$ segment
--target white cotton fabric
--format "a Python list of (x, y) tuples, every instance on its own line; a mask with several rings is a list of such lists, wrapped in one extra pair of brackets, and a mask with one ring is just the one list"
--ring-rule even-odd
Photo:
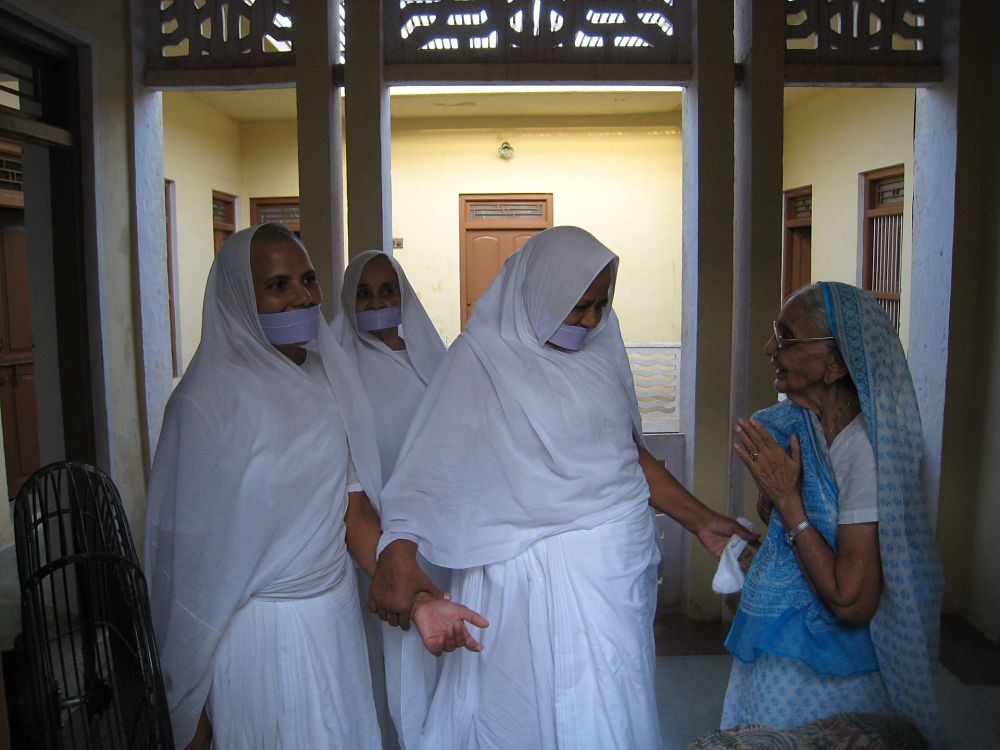
[[(475, 308), (465, 332), (456, 340), (429, 386), (383, 496), (383, 545), (400, 538), (415, 540), (422, 556), (452, 570), (452, 597), (482, 613), (492, 624), (480, 632), (484, 652), (448, 654), (434, 692), (413, 705), (402, 737), (408, 749), (599, 747), (603, 748), (658, 747), (659, 733), (654, 696), (652, 627), (658, 556), (648, 504), (649, 489), (638, 463), (639, 418), (630, 372), (616, 317), (609, 306), (581, 351), (560, 351), (544, 344), (604, 267), (611, 265), (612, 290), (618, 258), (588, 233), (573, 227), (558, 227), (538, 234), (510, 258)], [(413, 684), (405, 664), (401, 669), (403, 685)], [(429, 701), (421, 722), (419, 702)]]
[[(748, 544), (747, 540), (734, 534), (728, 541), (723, 551), (715, 574), (712, 583), (712, 590), (716, 593), (726, 595), (741, 592), (745, 576), (738, 559)], [(751, 532), (754, 532), (754, 524), (742, 516), (737, 518), (738, 523)]]
[[(372, 405), (384, 480), (390, 476), (408, 427), (429, 381), (444, 355), (445, 349), (441, 338), (412, 288), (400, 264), (391, 256), (376, 250), (370, 250), (355, 257), (346, 268), (341, 294), (341, 303), (331, 322), (331, 328), (343, 348), (355, 362)], [(399, 333), (406, 343), (405, 354), (391, 350), (372, 333), (358, 331), (355, 307), (355, 301), (359, 279), (366, 264), (378, 255), (388, 259), (396, 273), (400, 288), (402, 320)]]
[[(331, 647), (363, 649), (352, 566), (345, 546), (346, 470), (351, 455), (361, 483), (376, 506), (382, 479), (370, 409), (355, 368), (324, 325), (309, 357), (319, 356), (324, 376), (319, 381), (269, 345), (259, 325), (249, 267), (249, 245), (256, 227), (237, 233), (226, 242), (213, 264), (206, 287), (201, 345), (166, 408), (148, 491), (145, 563), (153, 619), (176, 744), (181, 748), (190, 740), (212, 685), (222, 643), (239, 615), (259, 599), (294, 601), (351, 592), (348, 609), (321, 625), (329, 630)], [(350, 746), (357, 727), (376, 727), (367, 671), (327, 675), (348, 713), (336, 717), (343, 734), (313, 738), (305, 728), (292, 747)], [(270, 684), (268, 674), (311, 658), (291, 640), (280, 653), (276, 643), (258, 644), (258, 653), (271, 652), (270, 662), (245, 664), (246, 670), (261, 669), (256, 686), (243, 679), (234, 687), (252, 692)], [(231, 703), (250, 693), (224, 697)]]
[[(243, 749), (314, 748), (346, 750), (382, 747), (377, 724), (372, 718), (370, 691), (367, 681), (368, 661), (357, 637), (363, 626), (351, 575), (345, 578), (345, 584), (313, 598), (279, 600), (253, 599), (235, 614), (219, 645), (214, 661), (213, 682), (209, 705), (214, 747)], [(351, 690), (344, 690), (343, 682), (349, 682)]]
[(454, 574), (453, 598), (487, 615), (491, 626), (481, 630), (469, 627), (485, 649), (479, 654), (460, 650), (444, 657), (443, 672), (421, 735), (414, 746), (418, 750), (508, 750), (512, 748), (630, 750), (660, 748), (655, 686), (655, 649), (652, 626), (656, 603), (658, 554), (649, 509), (636, 505), (623, 517), (591, 529), (579, 529), (544, 538), (514, 558), (501, 563), (467, 569)]
[[(341, 303), (330, 325), (340, 344), (357, 366), (374, 412), (376, 433), (384, 482), (391, 475), (408, 428), (433, 374), (445, 354), (443, 342), (396, 259), (378, 250), (370, 250), (355, 257), (347, 266), (341, 291)], [(416, 630), (405, 631), (384, 625), (375, 614), (364, 611), (364, 621), (374, 693), (385, 748), (406, 747), (405, 738), (423, 720), (439, 670), (440, 661), (426, 651)], [(360, 278), (366, 264), (378, 256), (385, 256), (392, 265), (399, 283), (402, 321), (399, 332), (406, 344), (406, 350), (393, 351), (372, 333), (358, 330), (355, 301)], [(447, 589), (447, 577), (434, 566), (423, 564), (438, 586)], [(367, 600), (370, 582), (359, 572), (359, 592), (363, 606)]]
[(829, 449), (830, 461), (838, 488), (838, 524), (852, 524), (878, 521), (877, 499), (878, 495), (877, 473), (874, 453), (865, 428), (863, 415), (859, 413), (836, 437)]
[(636, 442), (642, 435), (632, 378), (617, 319), (610, 305), (580, 352), (559, 351), (545, 343), (605, 265), (612, 268), (612, 295), (618, 258), (591, 235), (577, 227), (556, 227), (535, 235), (507, 263), (478, 302), (465, 331), (454, 341), (418, 409), (392, 476), (383, 493), (381, 549), (397, 538), (413, 539), (426, 559), (444, 567), (459, 569), (511, 559), (541, 538), (573, 529), (592, 528), (622, 514), (623, 507), (648, 501), (648, 487), (637, 461)]

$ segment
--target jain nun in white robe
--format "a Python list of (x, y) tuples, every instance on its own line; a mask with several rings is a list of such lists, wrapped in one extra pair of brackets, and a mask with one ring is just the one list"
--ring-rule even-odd
[[(641, 428), (631, 375), (616, 316), (610, 307), (618, 259), (589, 233), (574, 227), (556, 227), (536, 235), (508, 261), (475, 308), (467, 328), (452, 345), (422, 401), (382, 498), (383, 535), (380, 550), (398, 538), (413, 541), (424, 558), (452, 570), (451, 596), (490, 617), (491, 627), (479, 632), (484, 652), (447, 654), (416, 748), (439, 750), (490, 748), (657, 748), (660, 742), (654, 687), (653, 621), (659, 556), (648, 502), (650, 491), (636, 455)], [(603, 268), (611, 267), (609, 306), (578, 352), (556, 348), (547, 343)]]
[[(407, 431), (432, 375), (444, 357), (445, 346), (396, 259), (378, 250), (370, 250), (355, 257), (346, 267), (341, 294), (341, 306), (331, 322), (331, 327), (344, 350), (355, 362), (372, 406), (383, 477), (386, 482), (391, 474)], [(407, 738), (419, 730), (427, 709), (429, 698), (437, 679), (441, 662), (426, 651), (417, 632), (384, 626), (374, 614), (365, 613), (365, 622), (376, 702), (385, 748), (393, 748), (392, 735), (396, 735), (400, 746), (408, 748)], [(393, 351), (372, 332), (359, 329), (355, 301), (360, 280), (366, 264), (376, 258), (385, 258), (395, 272), (400, 292), (400, 336), (405, 342), (405, 350)], [(424, 567), (441, 589), (448, 588), (445, 572), (422, 561)], [(367, 602), (368, 578), (361, 574), (359, 581), (363, 602)], [(385, 711), (391, 715), (394, 727), (387, 726)]]
[(150, 480), (146, 534), (146, 567), (155, 629), (176, 741), (181, 748), (192, 738), (203, 705), (210, 715), (216, 748), (359, 749), (380, 747), (355, 576), (345, 542), (349, 460), (353, 460), (360, 485), (375, 505), (382, 481), (370, 409), (355, 368), (325, 324), (309, 346), (305, 363), (300, 368), (269, 343), (258, 319), (249, 261), (253, 228), (237, 233), (224, 244), (210, 272), (205, 296), (201, 346), (168, 403)]

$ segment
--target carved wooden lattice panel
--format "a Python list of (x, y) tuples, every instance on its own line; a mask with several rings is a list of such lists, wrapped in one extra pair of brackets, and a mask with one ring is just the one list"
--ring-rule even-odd
[(236, 68), (295, 64), (292, 43), (292, 31), (294, 16), (294, 0), (161, 0), (158, 11), (151, 13), (151, 40), (148, 63), (151, 68), (216, 67)]
[(400, 0), (386, 3), (384, 17), (386, 63), (453, 62), (628, 62), (687, 63), (690, 59), (690, 0)]
[(786, 62), (794, 64), (828, 64), (851, 65), (880, 64), (935, 64), (939, 63), (941, 0), (786, 0)]

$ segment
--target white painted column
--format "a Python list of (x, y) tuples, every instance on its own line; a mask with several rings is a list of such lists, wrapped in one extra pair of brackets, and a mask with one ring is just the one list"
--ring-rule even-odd
[(343, 216), (342, 137), (340, 91), (333, 85), (332, 67), (337, 60), (340, 22), (336, 0), (326, 0), (322, 2), (303, 2), (296, 5), (295, 34), (297, 119), (301, 237), (309, 251), (324, 293), (324, 309), (328, 318), (337, 303), (344, 268)]
[(1000, 582), (995, 573), (1000, 557), (993, 539), (1000, 516), (996, 439), (1000, 431), (1000, 389), (995, 376), (1000, 338), (993, 333), (997, 329), (998, 247), (998, 206), (996, 129), (998, 124), (998, 54), (990, 32), (1000, 20), (996, 4), (963, 0), (946, 0), (942, 58), (944, 70), (943, 83), (918, 91), (915, 112), (912, 281), (908, 358), (920, 407), (924, 437), (923, 487), (937, 522), (937, 536), (946, 578), (944, 610), (960, 612), (991, 638), (1000, 637)]
[[(688, 488), (702, 501), (721, 511), (726, 511), (730, 427), (729, 398), (731, 366), (733, 278), (733, 178), (734, 127), (733, 92), (733, 3), (699, 0), (692, 7), (692, 81), (683, 94), (683, 209), (681, 427), (686, 434), (686, 472)], [(710, 588), (716, 561), (689, 535), (684, 538), (691, 547), (685, 599), (687, 614), (695, 618), (718, 619), (721, 604)]]
[(390, 116), (388, 87), (384, 80), (384, 60), (381, 30), (382, 3), (365, 0), (348, 0), (349, 28), (345, 56), (347, 197), (348, 251), (351, 258), (370, 249), (380, 249), (391, 253)]
[[(735, 60), (742, 65), (743, 77), (735, 92), (735, 157), (734, 298), (732, 356), (732, 384), (730, 396), (731, 423), (775, 401), (773, 370), (761, 352), (781, 300), (784, 49), (785, 8), (771, 0), (737, 0), (735, 7)], [(729, 514), (751, 517), (756, 497), (744, 466), (734, 454), (730, 455)]]
[(143, 428), (143, 458), (147, 475), (154, 455), (162, 422), (164, 408), (172, 390), (172, 358), (168, 293), (168, 271), (166, 247), (163, 154), (162, 95), (144, 85), (146, 38), (146, 13), (155, 13), (153, 8), (143, 9), (142, 4), (130, 4), (132, 35), (130, 89), (128, 103), (130, 111), (131, 139), (128, 167), (133, 187), (130, 211), (136, 247), (137, 323), (139, 331), (137, 374), (142, 384), (140, 392), (140, 418)]

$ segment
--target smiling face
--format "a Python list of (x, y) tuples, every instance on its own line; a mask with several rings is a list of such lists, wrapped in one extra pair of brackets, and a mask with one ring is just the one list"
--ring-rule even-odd
[[(846, 368), (835, 345), (828, 341), (807, 341), (786, 344), (780, 350), (773, 334), (765, 344), (764, 351), (775, 368), (774, 388), (798, 403), (804, 401), (815, 402), (817, 395), (829, 388), (838, 380), (846, 375)], [(820, 331), (807, 314), (806, 307), (800, 300), (792, 299), (780, 312), (776, 320), (776, 329), (783, 339), (809, 338), (823, 336), (825, 332)]]
[(611, 271), (610, 266), (606, 266), (595, 278), (566, 318), (563, 324), (579, 326), (590, 329), (595, 328), (601, 321), (604, 309), (608, 303), (611, 280)]
[(383, 255), (379, 255), (372, 258), (365, 266), (359, 278), (355, 299), (355, 311), (359, 312), (370, 309), (376, 309), (401, 306), (401, 296), (399, 283), (397, 275), (389, 259)]
[(323, 296), (315, 270), (304, 247), (290, 239), (251, 244), (250, 266), (256, 304), (258, 313), (265, 314), (283, 312), (298, 308), (310, 307), (321, 303)]

